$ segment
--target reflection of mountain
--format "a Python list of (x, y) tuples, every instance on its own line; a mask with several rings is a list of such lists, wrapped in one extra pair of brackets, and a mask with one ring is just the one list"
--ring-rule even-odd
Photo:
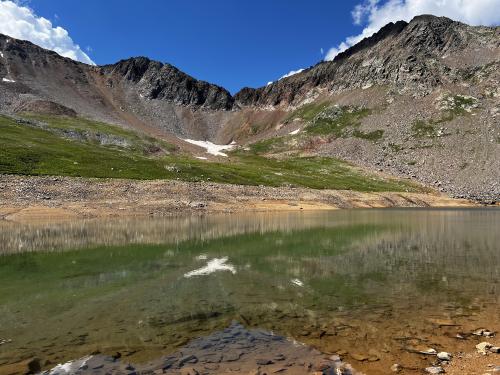
[[(311, 321), (331, 322), (343, 308), (351, 320), (382, 307), (392, 314), (409, 314), (411, 308), (431, 308), (440, 312), (449, 301), (460, 307), (472, 297), (498, 304), (498, 290), (500, 255), (498, 250), (500, 211), (490, 210), (451, 211), (403, 210), (368, 210), (319, 213), (177, 218), (157, 220), (91, 221), (23, 226), (5, 222), (1, 228), (2, 241), (10, 246), (24, 244), (24, 249), (57, 249), (89, 247), (83, 251), (37, 252), (0, 256), (0, 325), (6, 338), (16, 337), (16, 346), (1, 346), (0, 356), (20, 358), (29, 353), (39, 353), (40, 347), (51, 345), (67, 359), (83, 357), (98, 346), (114, 350), (138, 350), (143, 359), (156, 357), (167, 348), (226, 325), (233, 319), (284, 332), (296, 333)], [(184, 278), (185, 273), (204, 266), (210, 259), (228, 257), (237, 274), (222, 272), (200, 277)], [(395, 320), (392, 324), (398, 330), (403, 323)], [(95, 247), (99, 244), (117, 245), (108, 247)]]
[(282, 231), (287, 232), (300, 229), (319, 227), (334, 227), (344, 225), (378, 225), (395, 227), (394, 233), (402, 232), (413, 235), (420, 233), (427, 238), (446, 237), (446, 241), (461, 247), (464, 240), (471, 245), (486, 242), (485, 246), (490, 246), (490, 241), (494, 242), (495, 234), (491, 232), (489, 222), (497, 222), (498, 210), (475, 211), (433, 210), (424, 211), (415, 210), (357, 210), (353, 211), (340, 211), (297, 213), (262, 213), (229, 215), (189, 216), (170, 218), (130, 218), (91, 220), (82, 220), (50, 223), (40, 222), (22, 224), (0, 220), (0, 254), (36, 251), (45, 251), (90, 248), (98, 246), (113, 246), (131, 244), (161, 244), (176, 243), (191, 239), (207, 240), (247, 233), (264, 233), (274, 231)]
[(274, 231), (281, 231), (288, 232), (293, 230), (316, 227), (331, 227), (342, 225), (369, 223), (373, 222), (379, 216), (375, 211), (370, 213), (359, 211), (355, 213), (344, 211), (337, 212), (295, 213), (261, 213), (230, 215), (188, 216), (169, 218), (128, 218), (85, 220), (51, 223), (38, 222), (27, 224), (0, 221), (0, 241), (1, 246), (0, 254), (39, 251), (59, 251), (73, 249), (91, 248), (98, 246), (114, 246), (132, 244), (163, 244), (176, 243), (192, 239), (206, 240), (248, 233), (264, 233)]

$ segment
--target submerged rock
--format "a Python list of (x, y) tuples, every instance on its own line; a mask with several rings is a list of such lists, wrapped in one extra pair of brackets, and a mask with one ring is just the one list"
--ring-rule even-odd
[(391, 366), (391, 371), (397, 373), (399, 373), (402, 369), (401, 365), (397, 364), (395, 364)]
[(353, 375), (358, 374), (350, 366), (341, 362), (337, 355), (325, 360), (325, 355), (314, 349), (304, 345), (300, 345), (285, 338), (263, 330), (246, 330), (241, 324), (235, 323), (222, 331), (216, 332), (208, 336), (193, 340), (184, 347), (166, 357), (160, 358), (145, 365), (137, 365), (126, 362), (121, 362), (120, 358), (116, 358), (98, 355), (56, 366), (54, 369), (44, 372), (43, 375), (65, 375), (74, 374), (76, 369), (79, 375), (89, 375), (97, 373), (119, 373), (128, 374), (133, 373), (192, 374), (219, 374), (237, 370), (238, 373), (260, 373), (259, 366), (265, 366), (267, 373), (280, 373), (285, 369), (291, 373), (302, 373), (306, 363), (309, 369), (320, 369), (322, 373), (331, 374)]
[(437, 354), (437, 358), (442, 361), (450, 361), (452, 357), (453, 356), (449, 353), (445, 352), (440, 352)]
[(487, 342), (483, 342), (481, 343), (476, 345), (476, 348), (479, 354), (487, 355), (489, 350), (493, 347), (493, 345)]
[(40, 359), (36, 358), (34, 358), (27, 363), (28, 370), (28, 374), (34, 374), (40, 371), (41, 371), (41, 366)]
[(479, 329), (473, 332), (472, 331), (472, 335), (486, 337), (490, 338), (495, 336), (495, 333), (487, 329)]
[(429, 374), (438, 374), (445, 373), (445, 371), (442, 367), (438, 366), (431, 366), (433, 367), (428, 367), (424, 370)]

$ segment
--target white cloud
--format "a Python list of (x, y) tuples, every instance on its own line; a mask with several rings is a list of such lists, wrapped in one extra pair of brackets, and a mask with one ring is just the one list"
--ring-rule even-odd
[(366, 0), (362, 3), (357, 5), (352, 12), (353, 22), (356, 24), (364, 24), (366, 25), (361, 34), (349, 37), (339, 45), (330, 49), (325, 56), (326, 61), (332, 60), (339, 54), (360, 41), (364, 38), (371, 36), (381, 28), (390, 22), (395, 22), (401, 20), (410, 21), (413, 17), (423, 14), (430, 14), (438, 16), (445, 16), (458, 21), (473, 25), (495, 25), (500, 23), (500, 0), (388, 0), (383, 2), (379, 0)]
[(306, 69), (299, 69), (297, 70), (293, 70), (286, 74), (282, 76), (275, 81), (270, 81), (265, 85), (268, 86), (278, 81), (283, 79), (294, 75), (300, 73)]
[(292, 76), (301, 72), (305, 70), (303, 69), (299, 69), (297, 70), (293, 70), (279, 78), (278, 80), (279, 80)]
[(37, 16), (32, 10), (27, 7), (19, 5), (12, 1), (2, 1), (0, 3), (0, 33), (5, 34), (17, 39), (27, 40), (44, 48), (52, 50), (63, 56), (89, 64), (95, 64), (90, 58), (78, 45), (74, 43), (67, 31), (63, 28), (58, 26), (54, 27), (50, 21), (45, 18)]

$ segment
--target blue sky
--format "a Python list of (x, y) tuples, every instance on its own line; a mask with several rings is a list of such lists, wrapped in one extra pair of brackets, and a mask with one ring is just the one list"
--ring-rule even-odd
[(360, 26), (354, 26), (350, 13), (357, 1), (299, 0), (181, 0), (155, 1), (91, 0), (79, 1), (57, 0), (32, 0), (28, 5), (39, 15), (68, 30), (73, 40), (84, 49), (89, 46), (92, 50), (88, 54), (96, 64), (112, 63), (123, 58), (141, 55), (172, 64), (197, 78), (216, 83), (234, 92), (245, 86), (258, 87), (278, 78), (292, 70), (312, 65), (322, 60), (321, 47), (325, 51), (338, 44), (347, 36), (360, 30)]
[(409, 21), (418, 14), (432, 14), (447, 17), (474, 25), (500, 25), (500, 0), (140, 0), (0, 0), (0, 33), (27, 40), (71, 58), (89, 63), (106, 64), (134, 56), (146, 56), (152, 59), (170, 63), (196, 78), (219, 84), (234, 93), (245, 86), (259, 87), (279, 78), (291, 71), (308, 67), (324, 59), (332, 59), (336, 54), (377, 31), (388, 22), (402, 20)]

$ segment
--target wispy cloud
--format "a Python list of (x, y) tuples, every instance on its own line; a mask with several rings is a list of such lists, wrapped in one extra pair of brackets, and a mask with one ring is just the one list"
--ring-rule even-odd
[(6, 1), (0, 1), (0, 33), (19, 39), (30, 41), (44, 48), (52, 50), (63, 56), (89, 64), (95, 64), (88, 55), (75, 43), (64, 28), (58, 26), (54, 27), (50, 21), (45, 18), (37, 16), (29, 7), (22, 6), (20, 2)]
[(305, 70), (303, 69), (299, 69), (297, 70), (293, 70), (286, 74), (280, 77), (279, 80), (281, 80), (281, 79), (289, 77), (302, 72), (303, 71)]
[(438, 16), (444, 16), (473, 25), (495, 25), (500, 23), (500, 0), (389, 0), (385, 1), (377, 0), (367, 0), (355, 6), (352, 12), (353, 22), (358, 25), (366, 25), (360, 34), (349, 37), (337, 46), (331, 48), (325, 56), (325, 60), (332, 60), (339, 54), (363, 39), (372, 35), (384, 26), (390, 22), (395, 22), (401, 20), (410, 21), (413, 17), (423, 14), (430, 14)]

